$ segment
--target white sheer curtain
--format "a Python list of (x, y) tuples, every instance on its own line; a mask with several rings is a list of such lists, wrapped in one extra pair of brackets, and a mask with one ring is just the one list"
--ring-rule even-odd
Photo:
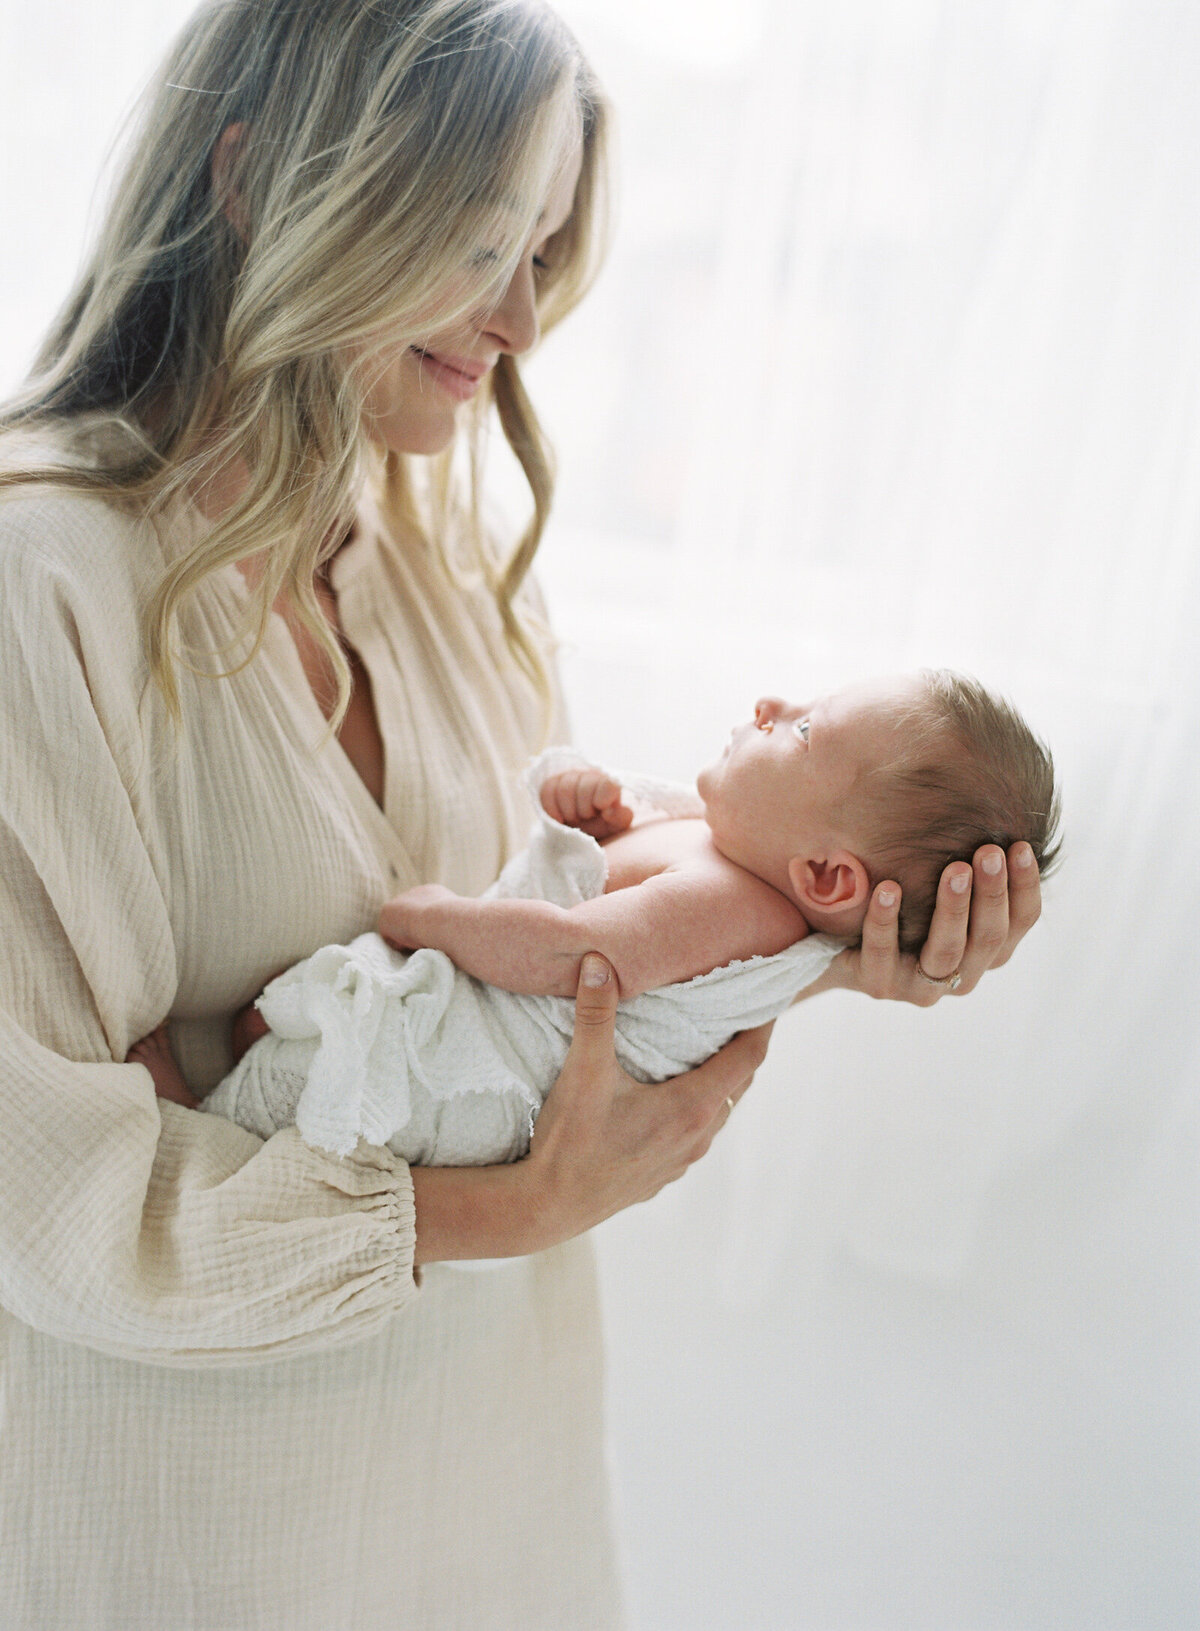
[[(922, 1014), (831, 996), (783, 1021), (767, 1068), (704, 1164), (671, 1193), (603, 1230), (619, 1486), (638, 1631), (1064, 1631), (1176, 1631), (1199, 1622), (1195, 1303), (1197, 1006), (1200, 503), (1200, 18), (1192, 8), (1107, 0), (775, 2), (755, 61), (719, 90), (693, 76), (730, 146), (719, 185), (702, 150), (677, 186), (720, 193), (720, 227), (694, 227), (677, 420), (667, 440), (633, 450), (634, 472), (672, 463), (683, 424), (690, 456), (673, 477), (676, 521), (638, 549), (576, 507), (553, 544), (551, 587), (576, 649), (568, 659), (579, 740), (615, 760), (694, 769), (763, 689), (799, 693), (855, 675), (932, 662), (969, 668), (1014, 695), (1053, 744), (1065, 784), (1066, 858), (1036, 935), (975, 996)], [(629, 230), (656, 249), (616, 264), (617, 283), (684, 258), (685, 234), (646, 197), (659, 146), (633, 114)], [(677, 275), (608, 395), (641, 426), (664, 363), (646, 337), (679, 328)], [(585, 376), (567, 333), (546, 350), (546, 388), (564, 400)]]
[[(1066, 858), (1035, 936), (971, 998), (919, 1014), (844, 996), (822, 998), (781, 1022), (768, 1066), (707, 1159), (679, 1185), (600, 1231), (609, 1323), (613, 1452), (635, 1631), (1174, 1631), (1200, 1623), (1195, 1256), (1198, 877), (1200, 395), (1200, 14), (1164, 0), (748, 0), (735, 10), (699, 0), (562, 0), (615, 94), (623, 121), (624, 204), (612, 267), (593, 297), (532, 366), (534, 390), (562, 451), (561, 501), (544, 559), (581, 746), (609, 762), (683, 776), (712, 754), (754, 697), (921, 663), (955, 663), (1010, 691), (1053, 743), (1066, 791)], [(66, 286), (103, 142), (188, 4), (7, 4), (0, 14), (4, 250), (0, 260), (0, 374), (15, 380)]]

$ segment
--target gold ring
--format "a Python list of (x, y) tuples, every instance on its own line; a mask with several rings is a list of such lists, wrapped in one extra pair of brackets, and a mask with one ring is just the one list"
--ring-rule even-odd
[(917, 960), (916, 971), (919, 977), (929, 985), (954, 992), (960, 987), (962, 979), (961, 972), (957, 970), (944, 977), (936, 978), (929, 975)]

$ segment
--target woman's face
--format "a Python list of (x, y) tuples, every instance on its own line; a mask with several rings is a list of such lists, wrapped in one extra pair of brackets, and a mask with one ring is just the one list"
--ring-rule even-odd
[(536, 300), (540, 255), (547, 242), (569, 219), (582, 162), (582, 144), (576, 142), (547, 197), (534, 234), (497, 306), (433, 335), (423, 348), (408, 345), (376, 352), (371, 365), (372, 382), (365, 397), (365, 418), (369, 435), (395, 453), (432, 454), (442, 451), (453, 441), (458, 407), (472, 398), (502, 353), (519, 354), (533, 347), (539, 336)]

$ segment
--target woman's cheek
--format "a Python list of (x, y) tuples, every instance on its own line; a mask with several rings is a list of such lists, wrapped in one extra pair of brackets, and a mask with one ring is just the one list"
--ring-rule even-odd
[(411, 351), (406, 348), (374, 373), (364, 397), (364, 425), (370, 437), (394, 453), (433, 454), (443, 451), (449, 444), (455, 432), (454, 403), (421, 379), (419, 364)]

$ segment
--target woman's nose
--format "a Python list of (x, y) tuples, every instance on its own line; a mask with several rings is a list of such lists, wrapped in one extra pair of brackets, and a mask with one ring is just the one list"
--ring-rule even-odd
[(483, 329), (506, 353), (519, 354), (532, 348), (539, 338), (540, 328), (536, 307), (534, 270), (530, 259), (526, 256), (518, 266), (498, 305), (484, 318)]
[(780, 715), (785, 705), (782, 698), (775, 696), (763, 696), (756, 702), (754, 712), (755, 724), (760, 728), (773, 724)]

